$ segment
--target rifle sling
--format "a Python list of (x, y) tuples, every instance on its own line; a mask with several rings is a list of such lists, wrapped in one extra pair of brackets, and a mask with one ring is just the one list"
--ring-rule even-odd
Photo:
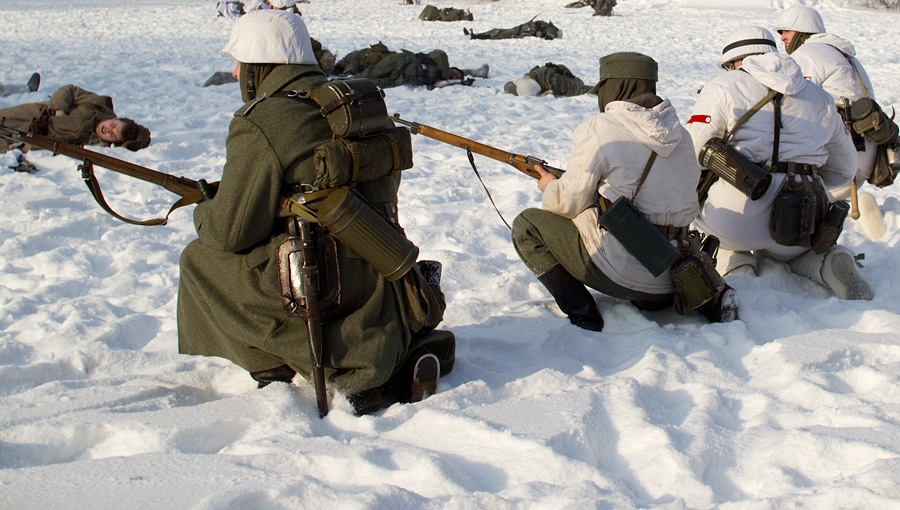
[(82, 173), (82, 178), (95, 200), (102, 209), (112, 216), (124, 222), (135, 225), (149, 226), (166, 225), (169, 217), (173, 211), (184, 206), (191, 205), (199, 202), (204, 199), (203, 195), (200, 189), (195, 190), (182, 197), (174, 203), (164, 218), (160, 218), (147, 220), (135, 220), (127, 218), (117, 213), (109, 206), (104, 197), (98, 181), (94, 174), (93, 165), (87, 158), (77, 167)]
[(511, 228), (509, 224), (502, 215), (502, 214), (497, 207), (488, 189), (476, 167), (473, 154), (471, 150), (466, 146), (466, 151), (468, 159), (473, 170), (475, 174), (478, 178), (486, 192), (487, 195), (492, 205), (506, 226), (511, 230)]

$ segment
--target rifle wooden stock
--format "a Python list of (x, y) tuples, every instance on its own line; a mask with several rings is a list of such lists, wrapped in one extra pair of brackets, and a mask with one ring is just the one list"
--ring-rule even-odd
[(531, 156), (525, 156), (508, 152), (444, 131), (425, 125), (414, 122), (410, 122), (400, 118), (399, 114), (394, 114), (391, 119), (410, 128), (411, 133), (418, 134), (473, 152), (510, 165), (529, 176), (536, 179), (540, 179), (540, 175), (533, 167), (539, 163), (543, 169), (557, 177), (561, 176), (565, 171), (549, 166), (544, 160)]
[(176, 194), (183, 197), (199, 189), (202, 190), (204, 183), (183, 177), (178, 177), (144, 167), (72, 144), (31, 132), (22, 131), (0, 123), (0, 136), (51, 151), (54, 155), (58, 154), (80, 160), (87, 160), (92, 164), (148, 182), (159, 185)]

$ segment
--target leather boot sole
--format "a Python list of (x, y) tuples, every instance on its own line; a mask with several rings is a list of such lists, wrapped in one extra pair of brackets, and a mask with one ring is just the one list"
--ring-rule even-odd
[(440, 364), (436, 355), (428, 353), (423, 355), (417, 360), (413, 370), (413, 375), (411, 387), (410, 402), (418, 402), (436, 393), (437, 387), (437, 383), (440, 372)]

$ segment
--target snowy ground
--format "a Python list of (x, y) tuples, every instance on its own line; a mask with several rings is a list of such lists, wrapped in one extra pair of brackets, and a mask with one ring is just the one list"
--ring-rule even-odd
[[(424, 257), (442, 260), (449, 307), (444, 325), (458, 336), (458, 363), (432, 398), (357, 419), (339, 398), (324, 421), (317, 418), (312, 387), (300, 380), (259, 390), (245, 372), (225, 360), (177, 355), (175, 314), (179, 251), (195, 236), (189, 209), (177, 211), (165, 227), (135, 227), (109, 217), (91, 199), (72, 160), (37, 152), (29, 157), (41, 170), (31, 176), (0, 167), (0, 508), (184, 509), (393, 508), (900, 508), (900, 253), (900, 189), (868, 187), (886, 212), (887, 234), (875, 243), (850, 220), (840, 243), (866, 255), (864, 273), (877, 292), (872, 302), (846, 302), (773, 262), (764, 264), (761, 277), (728, 277), (740, 295), (742, 321), (718, 325), (666, 311), (649, 313), (597, 294), (607, 327), (598, 335), (569, 326), (543, 288), (516, 257), (507, 228), (492, 208), (461, 150), (415, 136), (415, 167), (405, 173), (400, 218)], [(458, 68), (490, 63), (492, 76), (469, 87), (388, 89), (390, 112), (520, 154), (540, 156), (555, 166), (565, 165), (574, 127), (597, 111), (596, 98), (519, 98), (502, 93), (502, 84), (547, 61), (566, 65), (587, 82), (596, 81), (598, 57), (614, 51), (643, 51), (660, 61), (660, 89), (686, 120), (701, 85), (720, 72), (713, 64), (726, 34), (743, 24), (771, 27), (789, 0), (726, 2), (694, 0), (620, 0), (613, 18), (592, 17), (590, 9), (564, 9), (564, 0), (459, 0), (438, 5), (472, 9), (474, 22), (429, 24), (416, 19), (425, 4), (407, 6), (396, 0), (313, 0), (300, 6), (312, 35), (339, 56), (380, 40), (394, 49), (444, 49)], [(0, 98), (0, 107), (43, 99), (67, 82), (114, 97), (118, 112), (152, 128), (153, 145), (137, 154), (112, 148), (101, 151), (171, 174), (216, 180), (222, 166), (227, 126), (241, 99), (237, 86), (199, 87), (213, 72), (231, 70), (234, 61), (220, 53), (233, 22), (216, 17), (213, 0), (32, 0), (0, 3), (0, 82), (24, 82), (34, 70), (44, 75), (40, 92)], [(898, 14), (851, 9), (849, 0), (804, 0), (822, 11), (828, 29), (853, 41), (884, 106), (900, 106), (900, 52), (896, 45)], [(138, 219), (162, 215), (176, 197), (162, 189), (98, 169), (104, 191), (115, 210)], [(534, 181), (504, 165), (479, 157), (479, 169), (506, 221), (540, 201)], [(562, 40), (470, 41), (461, 28), (512, 27), (537, 16), (564, 29)]]

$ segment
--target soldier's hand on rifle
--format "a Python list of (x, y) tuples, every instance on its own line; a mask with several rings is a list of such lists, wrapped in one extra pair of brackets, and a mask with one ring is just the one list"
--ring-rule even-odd
[(535, 164), (534, 169), (539, 173), (540, 177), (538, 181), (538, 188), (543, 192), (549, 183), (557, 179), (556, 176), (546, 171), (540, 164)]

